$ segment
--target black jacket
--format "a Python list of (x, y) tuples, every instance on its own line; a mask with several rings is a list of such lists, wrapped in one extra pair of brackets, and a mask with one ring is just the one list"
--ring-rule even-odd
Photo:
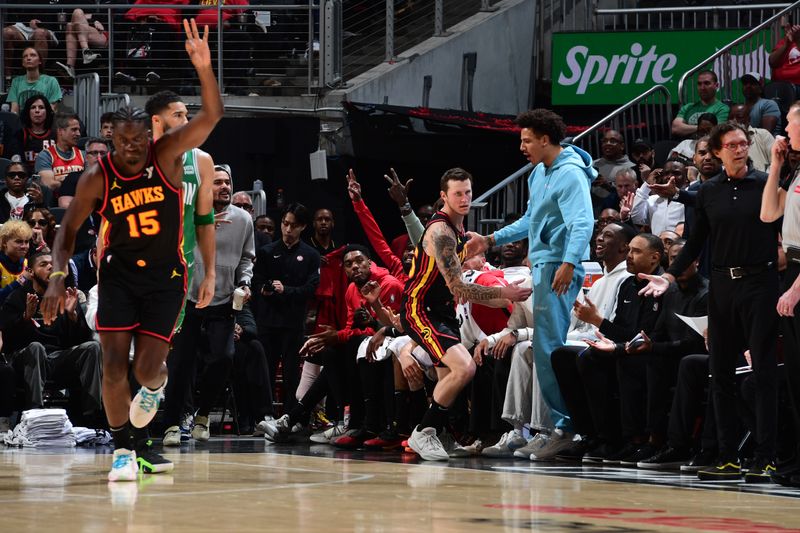
[[(258, 250), (254, 267), (252, 290), (258, 305), (256, 314), (259, 327), (270, 327), (303, 329), (307, 305), (309, 301), (314, 295), (319, 282), (320, 273), (320, 257), (317, 251), (301, 240), (289, 250), (281, 239), (267, 245)], [(269, 281), (280, 281), (284, 286), (284, 292), (280, 294), (274, 292), (267, 296), (261, 295), (261, 289)]]
[[(616, 354), (624, 354), (624, 344), (629, 341), (641, 331), (651, 336), (662, 309), (661, 297), (655, 298), (651, 296), (645, 297), (639, 296), (638, 292), (647, 285), (647, 280), (640, 280), (634, 275), (622, 282), (619, 288), (616, 307), (616, 313), (612, 322), (605, 318), (598, 329), (602, 334), (617, 344)], [(663, 272), (659, 269), (654, 273), (659, 275)]]
[(708, 316), (708, 281), (697, 274), (689, 283), (685, 289), (680, 288), (676, 283), (671, 284), (668, 290), (662, 297), (662, 309), (651, 338), (653, 342), (652, 354), (667, 356), (682, 357), (687, 355), (707, 353), (704, 338), (693, 330), (675, 315), (677, 314), (693, 317)]
[(92, 339), (92, 333), (87, 324), (80, 305), (76, 305), (77, 320), (73, 322), (66, 314), (62, 314), (49, 326), (44, 324), (40, 310), (41, 298), (37, 310), (32, 319), (24, 320), (24, 314), (26, 307), (27, 294), (35, 292), (31, 281), (29, 281), (11, 293), (0, 308), (0, 327), (3, 333), (5, 353), (11, 353), (27, 346), (33, 342), (39, 342), (44, 345), (48, 352), (72, 347)]

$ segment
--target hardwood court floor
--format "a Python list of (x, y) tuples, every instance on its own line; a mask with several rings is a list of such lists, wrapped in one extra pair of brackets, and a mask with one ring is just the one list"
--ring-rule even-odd
[(174, 473), (142, 476), (138, 482), (109, 484), (104, 480), (110, 464), (109, 449), (39, 450), (0, 448), (0, 531), (178, 532), (183, 531), (278, 531), (347, 532), (402, 531), (415, 532), (548, 531), (615, 532), (649, 531), (800, 532), (800, 490), (745, 486), (737, 483), (702, 485), (689, 476), (612, 468), (592, 468), (559, 464), (538, 467), (524, 460), (485, 460), (478, 458), (443, 464), (420, 463), (417, 459), (390, 453), (341, 452), (325, 445), (266, 445), (262, 439), (222, 438), (184, 447), (181, 453), (167, 453), (175, 463)]

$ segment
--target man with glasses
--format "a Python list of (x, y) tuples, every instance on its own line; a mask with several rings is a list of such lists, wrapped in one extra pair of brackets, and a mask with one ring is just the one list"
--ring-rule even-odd
[(747, 166), (747, 153), (750, 145), (745, 127), (730, 121), (712, 129), (708, 144), (713, 154), (722, 161), (723, 171), (701, 185), (695, 201), (696, 224), (688, 240), (664, 275), (639, 275), (650, 281), (640, 294), (660, 296), (708, 246), (711, 258), (708, 339), (719, 456), (715, 466), (697, 472), (701, 480), (739, 480), (742, 476), (738, 447), (742, 436), (737, 411), (737, 384), (735, 370), (743, 360), (742, 353), (749, 348), (754, 373), (756, 428), (755, 460), (744, 477), (746, 482), (768, 482), (775, 469), (777, 426), (777, 374), (776, 345), (778, 334), (778, 318), (775, 311), (779, 295), (779, 281), (777, 268), (778, 226), (761, 221), (762, 196), (767, 182), (765, 174)]
[[(107, 140), (99, 138), (89, 138), (85, 145), (85, 166), (88, 167), (95, 163), (100, 158), (106, 155), (109, 151), (109, 145)], [(83, 171), (82, 169), (68, 174), (61, 186), (59, 193), (58, 205), (63, 208), (67, 208), (74, 197), (78, 181)]]
[(5, 187), (0, 190), (0, 224), (10, 219), (18, 220), (22, 219), (25, 211), (35, 206), (43, 206), (43, 194), (39, 185), (35, 183), (28, 183), (28, 175), (22, 163), (12, 163), (7, 167), (5, 175)]
[(243, 191), (239, 191), (233, 194), (231, 205), (237, 207), (246, 211), (250, 216), (252, 218), (254, 211), (254, 207), (252, 201), (249, 194)]
[[(684, 205), (671, 198), (666, 198), (656, 195), (652, 195), (649, 183), (644, 183), (636, 192), (630, 215), (631, 221), (637, 226), (650, 226), (650, 232), (657, 235), (665, 231), (674, 231), (677, 224), (685, 220), (685, 214)], [(684, 163), (676, 159), (669, 159), (662, 169), (657, 169), (651, 172), (651, 176), (658, 182), (663, 182), (673, 178), (677, 189), (683, 189), (687, 183), (687, 171)]]
[(283, 380), (282, 397), (284, 412), (289, 412), (297, 402), (295, 395), (299, 380), (299, 352), (303, 339), (307, 303), (314, 295), (319, 282), (320, 257), (318, 252), (300, 239), (309, 221), (309, 213), (306, 207), (298, 203), (291, 203), (283, 209), (280, 228), (281, 238), (258, 250), (253, 275), (253, 290), (258, 302), (257, 322), (260, 340), (267, 351), (271, 380), (275, 378), (278, 361), (282, 361)]

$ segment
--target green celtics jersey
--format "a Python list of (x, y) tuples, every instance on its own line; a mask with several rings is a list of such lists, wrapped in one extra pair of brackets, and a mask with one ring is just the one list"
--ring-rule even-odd
[[(183, 155), (183, 177), (182, 181), (184, 205), (183, 214), (183, 236), (182, 247), (187, 267), (187, 292), (192, 282), (194, 258), (194, 251), (196, 244), (196, 232), (194, 220), (195, 208), (200, 186), (201, 178), (198, 163), (198, 149), (194, 148)], [(185, 299), (174, 330), (176, 332), (180, 330), (185, 314)]]
[(192, 149), (184, 154), (183, 159), (183, 177), (182, 181), (184, 202), (183, 225), (183, 251), (190, 273), (194, 262), (194, 251), (196, 244), (196, 233), (194, 219), (197, 198), (201, 180), (198, 162), (198, 149)]

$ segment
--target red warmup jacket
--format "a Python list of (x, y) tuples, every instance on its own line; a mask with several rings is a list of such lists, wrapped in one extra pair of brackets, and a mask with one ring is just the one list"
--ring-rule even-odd
[[(138, 22), (150, 16), (154, 16), (168, 24), (174, 29), (179, 32), (183, 33), (182, 23), (182, 19), (190, 14), (190, 11), (166, 8), (134, 7), (126, 13), (125, 18), (131, 21)], [(160, 4), (189, 5), (190, 0), (137, 0), (133, 3), (138, 6), (146, 6), (149, 4)], [(202, 26), (200, 30), (202, 33)]]
[[(353, 201), (353, 208), (371, 245), (376, 252), (379, 258), (388, 269), (391, 274), (404, 284), (409, 278), (405, 271), (401, 260), (402, 252), (399, 256), (390, 249), (371, 212), (363, 200)], [(406, 234), (406, 243), (409, 237)], [(402, 250), (405, 251), (405, 243)]]
[[(378, 266), (372, 263), (370, 281), (377, 281), (381, 287), (380, 300), (384, 306), (397, 313), (400, 308), (404, 287), (403, 283), (389, 273), (387, 269)], [(375, 332), (372, 328), (361, 329), (353, 328), (353, 319), (356, 309), (363, 306), (367, 308), (372, 316), (375, 316), (373, 311), (361, 294), (355, 283), (350, 283), (345, 294), (345, 298), (347, 305), (347, 320), (345, 328), (337, 332), (339, 342), (344, 343), (354, 336), (363, 335), (373, 336)]]
[(345, 296), (348, 284), (347, 278), (342, 265), (343, 252), (346, 246), (342, 246), (326, 255), (327, 264), (322, 264), (320, 270), (320, 280), (315, 295), (315, 302), (317, 309), (317, 316), (315, 333), (321, 332), (323, 324), (340, 330), (345, 327), (344, 318), (347, 314), (347, 308)]

